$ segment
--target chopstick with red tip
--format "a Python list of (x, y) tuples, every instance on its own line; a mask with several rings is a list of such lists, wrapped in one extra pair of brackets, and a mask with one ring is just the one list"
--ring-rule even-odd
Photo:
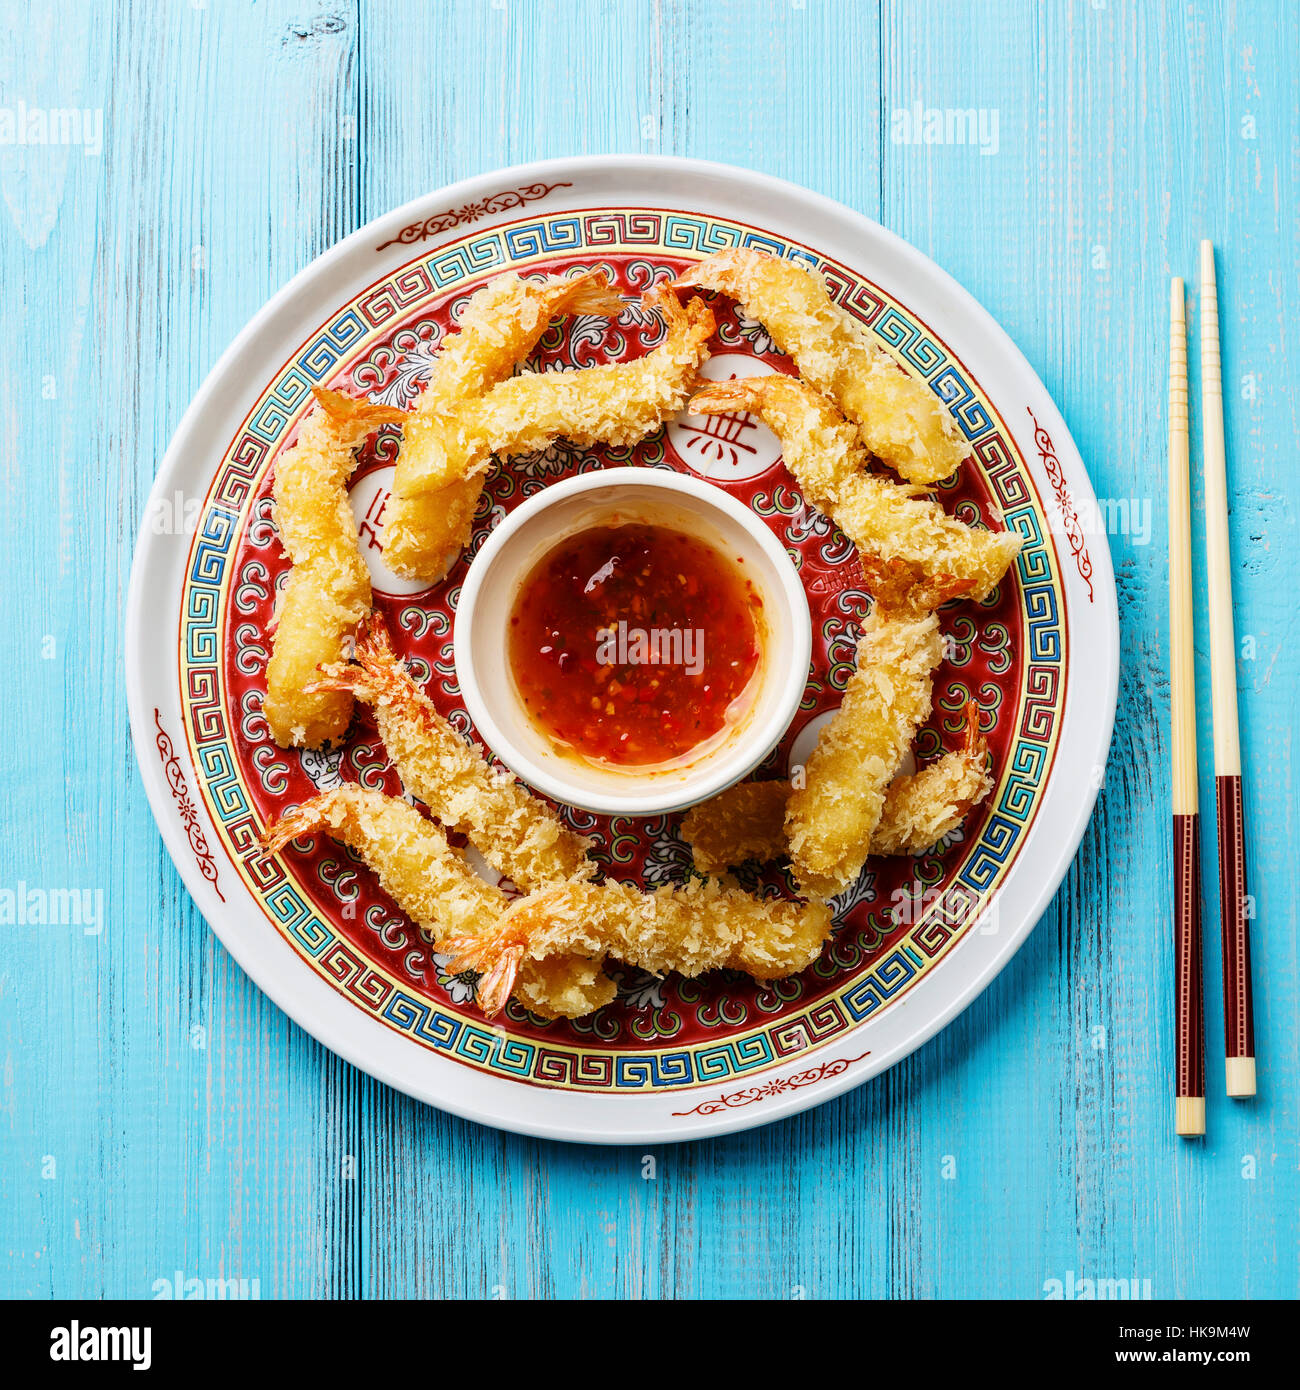
[(1175, 1130), (1181, 1136), (1193, 1137), (1205, 1134), (1205, 1107), (1200, 873), (1191, 555), (1186, 302), (1183, 279), (1173, 278), (1171, 289), (1169, 408), (1169, 592), (1172, 810), (1173, 814), (1176, 1067)]
[(1202, 419), (1209, 619), (1225, 1026), (1226, 1088), (1229, 1097), (1253, 1097), (1257, 1091), (1243, 818), (1240, 745), (1236, 682), (1236, 649), (1232, 600), (1224, 422), (1214, 248), (1210, 241), (1200, 242), (1200, 328)]

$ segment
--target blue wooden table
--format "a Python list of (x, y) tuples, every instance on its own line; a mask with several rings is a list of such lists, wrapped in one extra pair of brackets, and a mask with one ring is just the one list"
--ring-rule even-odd
[[(183, 1279), (233, 1278), (268, 1296), (1044, 1296), (1054, 1281), (1129, 1278), (1156, 1296), (1295, 1297), (1300, 1283), (1296, 904), (1297, 490), (1300, 287), (1300, 7), (1281, 0), (1075, 0), (1071, 3), (838, 3), (834, 0), (445, 0), (441, 3), (5, 3), (0, 6), (0, 470), (5, 508), (3, 765), (0, 888), (84, 889), (99, 929), (0, 924), (0, 1295), (155, 1297)], [(136, 776), (123, 698), (122, 613), (136, 526), (165, 443), (203, 377), (243, 322), (291, 275), (364, 220), (460, 176), (538, 157), (626, 150), (726, 160), (800, 182), (878, 219), (949, 269), (1008, 328), (1057, 398), (1102, 497), (1131, 500), (1113, 534), (1124, 656), (1116, 737), (1099, 806), (1074, 868), (1025, 949), (967, 1014), (896, 1069), (822, 1109), (744, 1136), (644, 1153), (521, 1140), (444, 1116), (385, 1088), (324, 1051), (254, 990), (199, 918), (163, 850)], [(1253, 889), (1261, 1095), (1253, 1104), (1223, 1098), (1217, 932), (1207, 929), (1209, 1139), (1192, 1144), (1173, 1137), (1164, 454), (1167, 277), (1194, 271), (1200, 236), (1219, 244), (1249, 856)], [(916, 142), (916, 106), (979, 112), (975, 144)], [(1208, 698), (1201, 726), (1202, 805), (1212, 826)], [(17, 140), (43, 112), (47, 142)], [(1202, 605), (1199, 678), (1208, 691)]]

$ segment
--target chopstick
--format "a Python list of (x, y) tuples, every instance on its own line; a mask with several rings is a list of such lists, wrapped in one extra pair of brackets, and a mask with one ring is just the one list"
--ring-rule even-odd
[(1229, 1097), (1252, 1097), (1257, 1093), (1243, 820), (1240, 743), (1236, 685), (1236, 649), (1232, 602), (1224, 424), (1214, 247), (1207, 239), (1200, 246), (1200, 330), (1203, 452), (1209, 621), (1225, 1028), (1226, 1089)]
[(1205, 1105), (1199, 837), (1192, 595), (1186, 305), (1183, 279), (1174, 277), (1171, 284), (1169, 398), (1169, 588), (1172, 810), (1173, 814), (1176, 1067), (1175, 1131), (1181, 1136), (1193, 1137), (1205, 1134)]

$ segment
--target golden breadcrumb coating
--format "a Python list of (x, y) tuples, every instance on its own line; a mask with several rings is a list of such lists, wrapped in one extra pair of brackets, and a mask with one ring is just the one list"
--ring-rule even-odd
[(348, 786), (311, 799), (273, 825), (263, 838), (267, 852), (278, 852), (292, 839), (321, 831), (353, 847), (373, 870), (383, 888), (444, 953), (451, 955), (448, 971), (482, 970), (478, 1001), (487, 1015), (498, 1013), (512, 993), (541, 1016), (581, 1017), (611, 1001), (617, 989), (601, 968), (609, 956), (661, 975), (676, 970), (692, 976), (714, 968), (735, 968), (763, 980), (788, 976), (815, 960), (832, 924), (825, 905), (760, 899), (710, 881), (647, 893), (629, 885), (575, 881), (543, 889), (509, 905), (501, 890), (485, 883), (447, 842), (445, 833), (403, 800)]
[(794, 786), (787, 803), (785, 827), (791, 864), (802, 891), (826, 899), (845, 890), (859, 875), (882, 817), (885, 793), (915, 735), (931, 710), (933, 672), (942, 660), (943, 646), (934, 605), (969, 588), (969, 582), (932, 581), (901, 561), (883, 563), (866, 556), (861, 563), (876, 601), (864, 622), (858, 646), (856, 670), (847, 684), (840, 708), (822, 729), (805, 769), (803, 784)]
[(557, 816), (509, 773), (490, 766), (481, 748), (469, 742), (441, 715), (395, 655), (381, 617), (373, 614), (358, 633), (354, 664), (332, 666), (312, 688), (347, 692), (373, 707), (380, 736), (408, 791), (418, 797), (445, 825), (467, 836), (495, 869), (526, 890), (576, 877), (589, 878), (597, 867), (587, 856), (588, 841), (562, 825)]
[(787, 803), (786, 827), (791, 862), (801, 888), (825, 899), (846, 889), (859, 875), (883, 810), (884, 792), (931, 707), (931, 677), (943, 654), (937, 615), (890, 623), (874, 612), (866, 618), (857, 654), (857, 669), (848, 682), (839, 711), (822, 730), (807, 764), (805, 785), (793, 789)]
[(738, 301), (748, 316), (762, 323), (780, 350), (793, 359), (802, 378), (832, 399), (847, 418), (855, 422), (866, 449), (909, 482), (928, 485), (949, 477), (969, 452), (944, 404), (924, 381), (916, 380), (845, 311), (832, 301), (821, 276), (810, 267), (754, 250), (733, 248), (708, 256), (674, 283), (680, 288), (696, 286), (718, 291)]
[(293, 839), (322, 832), (356, 850), (371, 868), (383, 888), (416, 923), (436, 936), (451, 933), (471, 934), (491, 927), (507, 908), (506, 894), (473, 872), (461, 853), (449, 845), (443, 830), (425, 818), (405, 800), (349, 784), (313, 798), (279, 819), (262, 838), (267, 852), (276, 853)]
[(972, 809), (984, 801), (994, 787), (989, 768), (988, 746), (979, 729), (979, 707), (973, 700), (967, 704), (967, 727), (963, 748), (946, 753), (912, 775), (896, 778), (887, 791), (884, 810), (870, 847), (873, 855), (921, 854), (958, 828)]
[(571, 371), (525, 373), (503, 382), (445, 419), (440, 457), (424, 457), (408, 471), (407, 491), (418, 494), (445, 487), (449, 480), (473, 475), (477, 487), (493, 453), (505, 457), (541, 449), (562, 436), (583, 447), (603, 442), (622, 446), (638, 441), (681, 410), (694, 386), (716, 323), (705, 303), (694, 299), (685, 307), (662, 285), (644, 295), (642, 303), (663, 313), (669, 327), (666, 340), (640, 359)]
[[(694, 881), (679, 887), (663, 887), (650, 894), (620, 883), (571, 883), (544, 890), (515, 902), (491, 933), (440, 939), (439, 948), (454, 957), (449, 968), (482, 970), (479, 1004), (489, 1017), (500, 1011), (519, 980), (538, 964), (577, 957), (595, 961), (608, 955), (656, 974), (679, 973), (692, 977), (717, 968), (737, 969), (762, 980), (786, 977), (814, 962), (830, 932), (832, 916), (824, 904), (759, 898), (713, 881)], [(545, 1006), (560, 1015), (564, 1000), (548, 997)]]
[[(267, 853), (278, 853), (291, 839), (323, 832), (356, 850), (375, 874), (381, 886), (432, 943), (444, 935), (467, 939), (494, 930), (510, 903), (505, 893), (476, 874), (461, 854), (448, 844), (444, 831), (403, 800), (351, 785), (315, 797), (281, 818), (262, 838)], [(600, 970), (600, 962), (573, 957), (529, 966), (520, 973), (516, 993), (525, 1006), (549, 1017), (550, 1000), (562, 1004), (570, 1017), (593, 1012), (615, 997), (616, 985)]]
[(264, 715), (278, 745), (314, 748), (344, 735), (354, 706), (350, 695), (335, 691), (307, 692), (304, 687), (316, 676), (319, 665), (341, 660), (344, 642), (372, 606), (369, 574), (357, 544), (357, 531), (345, 487), (355, 464), (354, 452), (380, 423), (400, 421), (401, 411), (354, 400), (340, 393), (314, 389), (317, 407), (302, 422), (296, 443), (275, 464), (273, 487), (275, 515), (281, 540), (294, 567), (280, 601), (268, 668)]
[(510, 273), (499, 275), (475, 293), (466, 304), (457, 331), (445, 341), (414, 412), (407, 419), (385, 520), (384, 549), (386, 563), (398, 574), (431, 583), (441, 579), (461, 548), (447, 546), (448, 533), (458, 534), (470, 525), (480, 492), (468, 479), (444, 474), (436, 491), (416, 496), (408, 492), (409, 478), (423, 469), (438, 470), (444, 461), (443, 434), (446, 414), (509, 377), (517, 365), (525, 359), (552, 319), (561, 314), (593, 314), (618, 317), (624, 302), (609, 285), (603, 271), (592, 271), (569, 278), (552, 277), (535, 284)]
[(692, 850), (695, 868), (701, 873), (715, 876), (748, 861), (763, 863), (785, 857), (787, 849), (784, 827), (785, 810), (790, 788), (784, 779), (758, 782), (741, 782), (690, 809), (680, 824), (680, 835)]
[[(965, 744), (961, 749), (948, 752), (915, 773), (897, 776), (886, 789), (881, 817), (869, 844), (869, 855), (921, 854), (959, 826), (971, 809), (984, 800), (994, 785), (987, 769), (988, 747), (979, 730), (979, 705), (968, 702)], [(766, 862), (785, 857), (788, 851), (784, 822), (790, 787), (786, 781), (742, 782), (692, 809), (684, 818), (679, 832), (692, 849), (695, 865), (701, 873), (716, 875), (747, 861)]]
[(975, 529), (946, 514), (937, 501), (916, 497), (921, 488), (901, 486), (867, 471), (868, 459), (855, 433), (828, 398), (805, 383), (780, 373), (739, 379), (712, 385), (691, 399), (689, 410), (703, 415), (753, 411), (781, 438), (785, 463), (800, 485), (808, 501), (832, 517), (863, 555), (903, 559), (934, 577), (945, 575), (972, 580), (971, 598), (981, 601), (1002, 578), (1022, 545), (1019, 533)]

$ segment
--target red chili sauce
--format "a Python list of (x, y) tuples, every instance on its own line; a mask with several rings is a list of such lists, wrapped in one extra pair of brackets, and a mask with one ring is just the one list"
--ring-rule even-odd
[(760, 658), (761, 600), (742, 564), (698, 537), (657, 524), (632, 523), (595, 525), (559, 543), (538, 562), (519, 590), (510, 619), (507, 655), (519, 693), (537, 726), (556, 743), (591, 761), (623, 767), (649, 767), (681, 760), (728, 729), (745, 711)]

